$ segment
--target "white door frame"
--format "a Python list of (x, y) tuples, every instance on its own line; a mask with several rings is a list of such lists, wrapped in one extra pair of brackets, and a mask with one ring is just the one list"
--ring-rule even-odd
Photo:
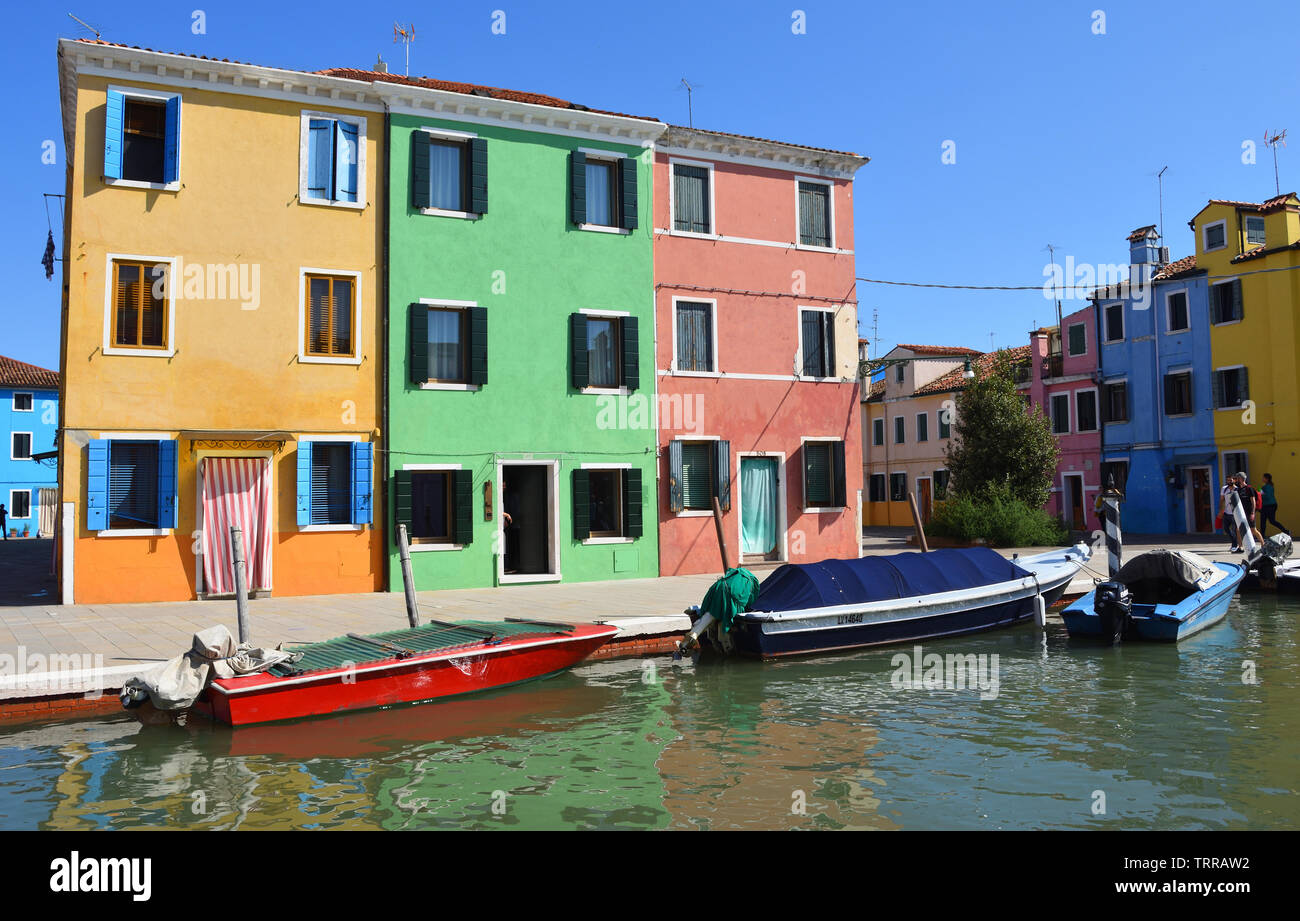
[[(1062, 473), (1061, 488), (1061, 506), (1062, 518), (1066, 520), (1068, 527), (1072, 530), (1086, 530), (1087, 505), (1085, 476), (1083, 472), (1071, 471)], [(1081, 507), (1084, 518), (1084, 522), (1074, 522), (1073, 517), (1073, 510), (1072, 495), (1067, 480), (1072, 477), (1077, 478), (1080, 484)]]
[[(511, 584), (561, 581), (560, 552), (559, 481), (561, 463), (559, 459), (497, 459), (496, 466), (495, 501), (499, 501), (500, 512), (493, 512), (496, 520), (495, 541), (497, 549), (496, 557), (496, 572), (498, 584)], [(544, 573), (506, 575), (504, 571), (505, 542), (504, 537), (504, 469), (508, 466), (545, 466), (551, 468), (551, 475), (548, 481), (547, 507), (550, 520), (549, 548), (549, 560), (550, 572)]]
[(786, 452), (745, 451), (736, 453), (736, 474), (733, 480), (733, 501), (736, 511), (736, 531), (737, 563), (743, 559), (741, 498), (743, 490), (741, 484), (741, 458), (747, 457), (771, 459), (776, 460), (778, 481), (777, 498), (778, 560), (784, 562), (788, 560), (787, 493), (787, 479), (785, 474)]
[[(1185, 466), (1184, 503), (1185, 523), (1186, 533), (1191, 534), (1204, 533), (1212, 535), (1218, 500), (1213, 488), (1213, 479), (1211, 466), (1207, 464)], [(1195, 526), (1194, 491), (1192, 487), (1192, 473), (1196, 470), (1203, 470), (1206, 475), (1206, 485), (1210, 500), (1210, 532), (1196, 532)]]
[(931, 512), (933, 514), (934, 496), (934, 488), (932, 475), (915, 476), (916, 493), (918, 500), (918, 514), (921, 515), (923, 523), (925, 520), (923, 510), (920, 505), (920, 498), (921, 492), (919, 485), (922, 480), (929, 482), (929, 497)]
[[(196, 596), (202, 596), (205, 592), (203, 568), (202, 538), (203, 530), (203, 511), (204, 459), (210, 457), (264, 458), (268, 460), (268, 467), (270, 478), (270, 516), (269, 526), (274, 556), (278, 494), (275, 481), (274, 451), (200, 449), (194, 452), (196, 479), (196, 531), (190, 536), (194, 542), (195, 554)], [(275, 567), (271, 565), (271, 584), (255, 588), (250, 586), (249, 591), (272, 591)]]

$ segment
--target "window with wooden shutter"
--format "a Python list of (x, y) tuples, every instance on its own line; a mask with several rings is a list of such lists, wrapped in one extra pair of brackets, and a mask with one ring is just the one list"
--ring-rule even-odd
[(1108, 423), (1128, 422), (1127, 382), (1122, 381), (1103, 384), (1103, 392), (1102, 407), (1104, 415), (1103, 422)]
[(883, 502), (886, 498), (886, 483), (884, 474), (871, 474), (869, 478), (868, 502)]
[(925, 442), (929, 440), (928, 433), (928, 425), (929, 413), (919, 413), (916, 417), (916, 438), (917, 442)]
[(1191, 372), (1177, 372), (1164, 375), (1164, 391), (1165, 411), (1166, 415), (1186, 415), (1192, 413), (1191, 380)]
[(32, 433), (26, 432), (13, 432), (11, 435), (11, 459), (16, 460), (23, 460), (31, 458), (32, 450)]
[(584, 223), (601, 226), (616, 226), (618, 222), (618, 187), (616, 163), (605, 160), (598, 160), (587, 157), (585, 164), (586, 211)]
[(10, 500), (7, 518), (12, 519), (25, 519), (30, 518), (30, 490), (10, 490)]
[(802, 446), (804, 478), (804, 508), (818, 508), (831, 507), (834, 503), (834, 480), (832, 458), (832, 446), (830, 442), (805, 442)]
[(1094, 389), (1076, 391), (1076, 432), (1092, 432), (1098, 429), (1097, 413), (1097, 395)]
[(806, 309), (800, 311), (802, 347), (802, 372), (805, 377), (827, 378), (835, 376), (834, 325), (834, 311)]
[(469, 315), (466, 310), (458, 308), (428, 307), (427, 312), (427, 380), (432, 382), (451, 383), (464, 383), (468, 380), (469, 348), (468, 337)]
[(907, 477), (906, 473), (891, 473), (889, 478), (890, 488), (890, 501), (907, 501)]
[(347, 277), (307, 274), (304, 279), (307, 301), (305, 313), (304, 354), (315, 357), (355, 357), (354, 312), (355, 283), (353, 278)]
[(709, 189), (710, 170), (706, 167), (683, 164), (673, 164), (673, 228), (677, 231), (691, 233), (710, 234), (712, 230)]
[(713, 356), (713, 341), (712, 304), (708, 302), (692, 302), (682, 301), (676, 303), (676, 338), (677, 370), (687, 372), (711, 372), (715, 370)]
[(352, 524), (352, 470), (351, 443), (336, 443), (314, 442), (311, 449), (310, 490), (310, 525)]
[[(883, 446), (885, 442), (885, 424), (883, 419), (878, 418), (872, 420), (872, 442), (873, 446)], [(941, 432), (942, 430), (942, 421), (941, 423)]]
[(159, 528), (159, 441), (146, 441), (113, 440), (108, 444), (107, 529)]
[(606, 470), (594, 469), (588, 471), (589, 497), (589, 533), (592, 538), (608, 537), (623, 537), (623, 478), (621, 470)]
[(1052, 434), (1068, 434), (1070, 430), (1070, 399), (1069, 394), (1054, 394), (1051, 398)]
[(455, 503), (453, 471), (404, 471), (409, 476), (409, 517), (407, 521), (409, 538), (412, 543), (451, 543), (454, 526), (454, 509)]
[(1179, 292), (1169, 295), (1167, 300), (1168, 310), (1168, 328), (1169, 332), (1183, 331), (1189, 329), (1189, 318), (1187, 292)]
[(622, 384), (622, 357), (621, 318), (587, 315), (586, 323), (588, 386), (593, 388), (614, 389)]
[(707, 442), (681, 442), (681, 475), (682, 507), (686, 510), (712, 510), (714, 472), (713, 467), (713, 444)]
[(1080, 356), (1085, 354), (1087, 350), (1086, 335), (1086, 326), (1083, 324), (1071, 324), (1068, 329), (1069, 343), (1069, 354), (1072, 356)]
[(822, 183), (802, 181), (798, 182), (798, 205), (799, 241), (801, 245), (830, 248), (832, 244), (830, 216), (830, 185)]
[(168, 265), (113, 260), (113, 280), (112, 342), (114, 346), (147, 349), (166, 349), (168, 345)]

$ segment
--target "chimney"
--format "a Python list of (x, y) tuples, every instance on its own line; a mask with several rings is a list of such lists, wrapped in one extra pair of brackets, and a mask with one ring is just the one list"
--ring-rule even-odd
[(388, 73), (388, 64), (382, 59), (382, 55), (379, 55), (374, 70), (378, 73)]
[[(1158, 266), (1162, 265), (1161, 258), (1163, 248), (1159, 246), (1160, 240), (1155, 225), (1148, 225), (1135, 230), (1127, 237), (1130, 244), (1130, 279), (1149, 278)], [(1137, 267), (1146, 267), (1142, 271)]]

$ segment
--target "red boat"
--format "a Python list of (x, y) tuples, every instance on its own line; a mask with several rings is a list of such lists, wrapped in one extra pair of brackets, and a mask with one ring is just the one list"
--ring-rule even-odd
[(192, 708), (222, 723), (237, 726), (434, 700), (498, 688), (551, 676), (579, 662), (618, 632), (615, 626), (592, 624), (566, 624), (508, 619), (504, 622), (429, 623), (416, 628), (371, 635), (353, 634), (293, 650), (301, 655), (295, 662), (279, 664), (260, 674), (212, 680)]

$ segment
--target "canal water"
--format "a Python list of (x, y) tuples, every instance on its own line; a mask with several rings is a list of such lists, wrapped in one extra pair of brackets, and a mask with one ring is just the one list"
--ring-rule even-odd
[[(1300, 599), (1256, 595), (1236, 599), (1223, 623), (1177, 646), (1129, 644), (1115, 650), (1071, 643), (1058, 620), (1044, 633), (1031, 627), (925, 644), (918, 676), (912, 646), (785, 662), (674, 663), (668, 658), (594, 663), (541, 683), (480, 697), (289, 724), (232, 730), (208, 725), (146, 729), (126, 717), (0, 729), (0, 829), (256, 828), (505, 829), (595, 828), (808, 829), (1180, 829), (1293, 828), (1300, 825)], [(923, 655), (986, 656), (983, 687), (930, 687), (940, 676)]]

